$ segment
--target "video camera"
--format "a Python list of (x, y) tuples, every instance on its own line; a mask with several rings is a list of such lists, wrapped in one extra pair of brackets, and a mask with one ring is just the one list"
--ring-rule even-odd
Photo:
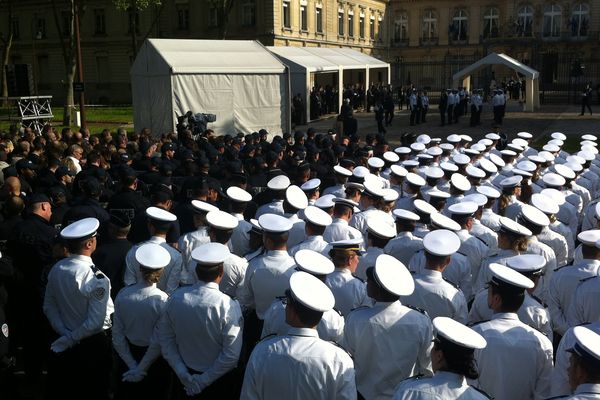
[(188, 111), (185, 115), (177, 117), (177, 132), (180, 133), (186, 130), (190, 130), (195, 138), (203, 133), (207, 128), (208, 123), (215, 122), (217, 118), (215, 114), (199, 113), (194, 114), (192, 111)]

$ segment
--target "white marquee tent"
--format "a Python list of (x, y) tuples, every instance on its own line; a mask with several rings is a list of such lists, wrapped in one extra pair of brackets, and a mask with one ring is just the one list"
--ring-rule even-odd
[[(526, 80), (526, 92), (525, 111), (532, 112), (540, 107), (539, 95), (539, 72), (507, 55), (502, 53), (491, 53), (474, 63), (459, 71), (453, 75), (454, 87), (461, 86), (467, 88), (470, 92), (471, 75), (482, 68), (492, 65), (502, 65), (518, 72), (525, 76)], [(462, 84), (458, 81), (462, 80)]]
[(149, 39), (142, 46), (131, 69), (135, 129), (150, 128), (155, 136), (175, 130), (177, 118), (188, 111), (217, 114), (217, 121), (208, 125), (219, 134), (248, 133), (264, 128), (272, 134), (279, 134), (290, 130), (290, 108), (289, 75), (286, 66), (257, 41)]
[[(364, 78), (362, 83), (368, 88), (372, 82), (390, 84), (390, 64), (355, 50), (344, 48), (300, 47), (268, 46), (269, 50), (280, 58), (282, 62), (288, 66), (290, 71), (291, 90), (293, 95), (300, 93), (305, 103), (307, 120), (310, 113), (310, 91), (315, 84), (316, 76), (324, 74), (338, 74), (328, 82), (334, 82), (334, 86), (341, 88), (346, 84), (354, 84), (359, 83), (356, 75), (351, 75), (352, 71), (364, 71)], [(343, 90), (338, 90), (338, 104), (342, 103)], [(375, 78), (375, 72), (382, 72), (381, 79)]]

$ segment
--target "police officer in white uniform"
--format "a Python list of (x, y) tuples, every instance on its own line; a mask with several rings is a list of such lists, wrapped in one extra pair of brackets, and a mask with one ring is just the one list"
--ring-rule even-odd
[(288, 234), (288, 242), (287, 244), (289, 250), (306, 239), (305, 226), (305, 221), (300, 218), (300, 215), (308, 205), (308, 198), (302, 189), (295, 185), (291, 185), (286, 189), (283, 207), (285, 212), (284, 216), (290, 220), (293, 225)]
[[(331, 260), (321, 254), (309, 249), (302, 249), (297, 252), (294, 257), (297, 265), (295, 270), (307, 272), (324, 282), (327, 275), (333, 272), (335, 268)], [(291, 327), (286, 323), (285, 312), (285, 298), (275, 300), (265, 314), (263, 328), (261, 337), (264, 338), (270, 335), (285, 335)], [(344, 320), (340, 313), (334, 309), (324, 311), (323, 315), (316, 328), (321, 339), (338, 343), (341, 341), (343, 334)]]
[(142, 275), (142, 280), (121, 290), (115, 300), (115, 312), (113, 318), (113, 329), (112, 336), (113, 346), (119, 357), (119, 382), (116, 389), (115, 398), (120, 399), (133, 398), (137, 396), (150, 397), (155, 396), (159, 398), (167, 397), (166, 389), (169, 383), (168, 374), (168, 366), (162, 358), (158, 338), (155, 334), (155, 328), (167, 302), (168, 295), (156, 287), (164, 267), (168, 265), (171, 259), (168, 251), (159, 245), (152, 243), (147, 243), (137, 248), (135, 255)]
[(596, 244), (600, 238), (600, 230), (592, 230), (582, 232), (577, 236), (582, 244), (582, 260), (572, 265), (568, 265), (558, 268), (554, 273), (549, 283), (547, 300), (555, 332), (562, 336), (570, 326), (567, 317), (576, 290), (581, 280), (598, 275), (600, 271), (600, 249)]
[(525, 290), (533, 288), (535, 283), (511, 268), (498, 264), (490, 264), (490, 271), (492, 275), (488, 290), (488, 305), (494, 312), (492, 319), (474, 326), (474, 330), (482, 335), (487, 340), (487, 347), (475, 352), (480, 375), (476, 385), (498, 400), (519, 400), (542, 399), (549, 395), (553, 353), (552, 344), (544, 335), (520, 321), (516, 313), (525, 299)]
[(166, 249), (171, 256), (171, 262), (164, 269), (157, 287), (170, 295), (178, 287), (183, 276), (184, 278), (182, 257), (178, 250), (169, 245), (166, 241), (166, 236), (170, 225), (178, 219), (175, 215), (165, 210), (155, 207), (150, 207), (146, 209), (146, 213), (152, 237), (147, 241), (134, 246), (127, 254), (126, 259), (126, 266), (124, 278), (124, 282), (126, 286), (142, 281), (139, 265), (135, 257), (135, 253), (140, 246), (146, 243), (154, 243), (159, 245)]
[(305, 227), (305, 231), (306, 239), (289, 250), (290, 255), (293, 256), (300, 250), (305, 249), (309, 249), (321, 253), (323, 253), (328, 244), (323, 238), (323, 234), (327, 226), (329, 226), (332, 222), (331, 216), (324, 211), (317, 207), (309, 205), (304, 211)]
[(270, 202), (259, 207), (256, 212), (255, 217), (257, 219), (264, 214), (274, 214), (283, 216), (285, 213), (283, 206), (283, 202), (285, 197), (285, 190), (291, 185), (290, 179), (284, 175), (279, 175), (274, 177), (267, 182), (267, 188), (273, 193), (273, 200)]
[(413, 235), (417, 223), (420, 219), (419, 215), (407, 210), (399, 209), (392, 211), (396, 221), (396, 229), (397, 233), (396, 237), (389, 241), (385, 247), (384, 252), (396, 258), (405, 265), (409, 264), (410, 260), (414, 254), (423, 248), (422, 239)]
[(569, 350), (571, 354), (569, 370), (569, 379), (571, 386), (574, 390), (573, 395), (566, 398), (573, 400), (585, 400), (600, 399), (600, 335), (586, 327), (582, 326), (574, 327), (573, 334), (575, 341), (574, 346)]
[(196, 280), (193, 275), (188, 275), (186, 266), (192, 262), (191, 252), (197, 247), (210, 241), (209, 234), (209, 228), (206, 219), (207, 214), (211, 211), (219, 210), (218, 208), (206, 202), (198, 200), (192, 200), (191, 204), (193, 212), (193, 222), (196, 227), (195, 231), (189, 232), (181, 236), (178, 241), (178, 249), (181, 253), (182, 261), (182, 272), (181, 283), (186, 284), (193, 284)]
[(451, 260), (451, 255), (459, 250), (461, 243), (456, 233), (441, 228), (427, 234), (423, 240), (426, 262), (425, 269), (420, 273), (413, 276), (415, 285), (415, 289), (411, 295), (401, 298), (403, 303), (425, 310), (432, 319), (439, 316), (449, 317), (462, 323), (467, 323), (467, 301), (462, 291), (452, 284), (444, 280), (442, 273)]
[(360, 247), (362, 243), (361, 239), (351, 239), (331, 243), (331, 248), (329, 252), (329, 256), (334, 264), (335, 270), (326, 277), (326, 284), (332, 291), (336, 300), (336, 308), (344, 317), (352, 310), (361, 306), (371, 305), (371, 300), (367, 295), (365, 282), (355, 275), (361, 252)]
[(582, 279), (576, 290), (572, 299), (571, 304), (567, 313), (567, 321), (570, 327), (594, 321), (600, 320), (600, 304), (598, 301), (600, 294), (600, 275), (594, 276)]
[(457, 399), (464, 400), (481, 400), (490, 399), (488, 395), (468, 384), (466, 378), (477, 379), (478, 375), (477, 367), (474, 358), (474, 351), (485, 347), (487, 343), (480, 334), (448, 317), (438, 317), (433, 319), (433, 324), (435, 335), (434, 343), (431, 353), (434, 376), (430, 378), (413, 377), (401, 382), (394, 396), (394, 400), (423, 400), (442, 399), (453, 400)]
[(357, 211), (358, 204), (352, 200), (343, 198), (334, 198), (333, 218), (332, 223), (328, 226), (326, 228), (323, 234), (323, 238), (326, 242), (330, 243), (343, 240), (354, 239), (362, 239), (362, 233), (355, 228), (349, 225), (349, 222), (353, 216), (356, 208)]
[(288, 233), (292, 228), (292, 223), (288, 218), (273, 214), (263, 214), (258, 221), (263, 231), (264, 253), (251, 260), (246, 271), (244, 282), (238, 293), (239, 299), (246, 316), (246, 324), (244, 328), (245, 341), (250, 349), (259, 340), (265, 313), (276, 298), (283, 296), (288, 287), (289, 278), (294, 271), (295, 261), (288, 253), (287, 249)]
[[(519, 320), (529, 326), (534, 328), (542, 333), (552, 340), (553, 336), (552, 326), (549, 312), (544, 306), (541, 301), (532, 294), (536, 287), (525, 291), (525, 298), (517, 313)], [(541, 256), (534, 254), (522, 254), (507, 259), (505, 264), (509, 267), (521, 273), (530, 279), (537, 285), (545, 267), (546, 260)], [(473, 324), (492, 319), (493, 312), (488, 305), (488, 290), (483, 288), (475, 297), (470, 309), (468, 318), (469, 324)]]
[(100, 222), (95, 218), (84, 218), (65, 227), (60, 234), (70, 255), (54, 265), (50, 271), (43, 304), (43, 310), (53, 330), (58, 338), (51, 345), (52, 354), (48, 363), (47, 399), (78, 399), (84, 392), (87, 399), (108, 399), (109, 380), (111, 361), (110, 338), (111, 318), (114, 308), (110, 295), (110, 280), (93, 265), (91, 257), (96, 248), (96, 237)]
[(305, 272), (299, 271), (291, 275), (287, 294), (286, 321), (291, 327), (286, 335), (269, 338), (258, 344), (254, 350), (247, 365), (241, 396), (242, 400), (317, 399), (356, 399), (355, 375), (352, 359), (344, 350), (319, 338), (316, 327), (325, 312), (332, 309), (335, 301), (331, 291), (317, 278)]
[(500, 229), (500, 215), (496, 214), (493, 209), (496, 201), (500, 196), (500, 192), (496, 189), (489, 186), (479, 186), (476, 190), (477, 192), (486, 196), (488, 200), (486, 204), (483, 208), (482, 213), (480, 219), (481, 224), (496, 232)]
[(365, 282), (366, 280), (366, 272), (367, 268), (375, 265), (375, 261), (379, 255), (384, 254), (384, 248), (395, 235), (396, 233), (395, 227), (391, 226), (382, 220), (375, 217), (370, 217), (367, 221), (367, 237), (368, 243), (366, 251), (361, 257), (358, 264), (355, 275)]
[(226, 194), (230, 201), (230, 213), (239, 220), (238, 226), (234, 230), (231, 237), (231, 247), (232, 253), (240, 257), (242, 257), (249, 252), (250, 248), (249, 246), (251, 223), (245, 220), (244, 215), (248, 202), (252, 201), (252, 195), (243, 189), (236, 186), (232, 186), (227, 189)]
[(361, 232), (363, 236), (363, 241), (367, 244), (367, 220), (372, 217), (377, 217), (387, 222), (389, 225), (394, 226), (393, 218), (378, 208), (384, 196), (384, 189), (374, 180), (369, 180), (364, 182), (365, 189), (361, 197), (361, 205), (363, 208), (363, 212), (355, 213), (348, 224)]
[(430, 352), (433, 337), (431, 321), (424, 313), (405, 306), (399, 301), (400, 297), (410, 295), (414, 289), (414, 283), (410, 273), (403, 264), (389, 255), (383, 254), (376, 260), (376, 265), (368, 270), (368, 295), (376, 301), (372, 308), (361, 308), (353, 311), (347, 316), (344, 334), (344, 345), (353, 357), (355, 362), (357, 389), (363, 399), (378, 399), (391, 398), (399, 382), (408, 377), (418, 374), (432, 375)]
[(224, 274), (223, 263), (230, 253), (226, 246), (218, 243), (208, 243), (197, 247), (191, 255), (197, 263), (196, 273), (199, 280), (195, 284), (178, 289), (169, 299), (159, 323), (158, 335), (163, 355), (180, 381), (173, 384), (173, 398), (180, 399), (186, 395), (204, 399), (225, 398), (236, 398), (237, 392), (235, 372), (242, 345), (242, 331), (243, 319), (239, 303), (221, 292), (218, 286)]
[(339, 165), (333, 167), (334, 176), (337, 183), (324, 189), (321, 195), (321, 197), (325, 195), (332, 194), (336, 197), (344, 198), (346, 189), (345, 185), (348, 179), (348, 178), (352, 176), (352, 171)]

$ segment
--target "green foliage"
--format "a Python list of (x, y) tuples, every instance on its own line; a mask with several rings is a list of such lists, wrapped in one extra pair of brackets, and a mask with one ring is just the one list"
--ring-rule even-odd
[(117, 9), (125, 11), (126, 10), (133, 6), (138, 10), (143, 10), (152, 5), (157, 6), (161, 4), (161, 0), (112, 0), (113, 3)]

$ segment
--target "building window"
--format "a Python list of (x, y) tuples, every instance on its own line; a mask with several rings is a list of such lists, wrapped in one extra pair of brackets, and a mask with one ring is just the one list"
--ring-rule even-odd
[(72, 27), (71, 21), (72, 21), (71, 17), (71, 13), (67, 11), (63, 11), (61, 14), (62, 22), (61, 34), (65, 37), (69, 37), (71, 33)]
[(499, 16), (499, 12), (497, 8), (490, 8), (484, 15), (484, 25), (483, 38), (493, 38), (498, 37)]
[(104, 9), (95, 9), (94, 12), (94, 33), (97, 35), (102, 35), (106, 34), (105, 14)]
[(290, 2), (285, 0), (283, 2), (283, 8), (282, 12), (283, 16), (283, 27), (289, 29), (291, 28), (290, 9)]
[(316, 21), (316, 32), (321, 33), (323, 32), (323, 18), (322, 9), (321, 5), (317, 4), (315, 12), (316, 11), (315, 17)]
[(531, 6), (525, 6), (520, 8), (518, 12), (517, 25), (517, 36), (524, 36), (528, 37), (532, 36), (533, 16), (533, 10)]
[(456, 11), (453, 17), (451, 26), (450, 27), (450, 36), (453, 41), (467, 41), (467, 19), (468, 19), (466, 11), (462, 9)]
[(555, 4), (544, 6), (543, 29), (543, 36), (546, 37), (556, 37), (556, 38), (560, 36), (561, 27), (562, 11), (561, 7)]
[(139, 16), (139, 11), (132, 12), (131, 8), (128, 8), (127, 12), (128, 14), (128, 33), (131, 33), (132, 31), (133, 22), (135, 21), (135, 33), (139, 35), (139, 27), (140, 23)]
[(365, 17), (364, 13), (361, 12), (359, 15), (359, 37), (362, 39), (364, 39), (365, 35)]
[(186, 3), (186, 5), (178, 5), (177, 8), (177, 29), (180, 30), (189, 30), (189, 7)]
[(370, 24), (369, 28), (370, 34), (370, 39), (373, 40), (375, 39), (375, 18), (376, 17), (372, 16), (370, 18)]
[(434, 11), (426, 11), (424, 15), (423, 20), (422, 39), (425, 41), (430, 41), (437, 40), (437, 18)]
[(256, 5), (255, 0), (244, 0), (242, 7), (242, 26), (254, 26), (256, 23)]
[(344, 34), (344, 13), (343, 9), (338, 9), (338, 34), (339, 36), (343, 36)]
[(307, 16), (307, 7), (306, 3), (301, 3), (300, 8), (300, 29), (303, 31), (307, 31), (308, 29)]
[(353, 37), (354, 35), (354, 27), (353, 12), (351, 9), (348, 13), (348, 35), (349, 37)]
[(378, 17), (378, 21), (377, 32), (378, 40), (381, 41), (383, 40), (384, 33), (383, 26), (383, 19), (380, 14)]
[(219, 10), (218, 10), (217, 6), (211, 3), (208, 12), (209, 19), (208, 23), (209, 27), (217, 27), (219, 24), (219, 18), (218, 14)]
[(11, 22), (12, 24), (12, 30), (13, 38), (14, 40), (18, 40), (20, 37), (19, 21), (18, 17), (13, 17)]
[(585, 37), (588, 35), (589, 21), (589, 8), (587, 4), (577, 4), (573, 9), (571, 20), (569, 24), (571, 31), (571, 35), (574, 37)]
[(46, 23), (45, 19), (40, 17), (36, 17), (35, 20), (35, 39), (45, 39), (46, 37)]
[(110, 68), (110, 63), (108, 57), (109, 56), (105, 54), (96, 56), (97, 80), (98, 84), (105, 85), (110, 82), (112, 78)]
[(402, 13), (395, 19), (394, 24), (394, 34), (393, 39), (395, 43), (399, 43), (404, 42), (408, 40), (408, 17), (406, 13)]

